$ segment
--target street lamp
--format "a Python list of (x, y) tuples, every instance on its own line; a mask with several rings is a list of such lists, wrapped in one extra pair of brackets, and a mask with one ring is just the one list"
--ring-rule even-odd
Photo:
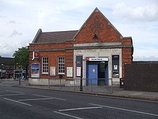
[(81, 58), (81, 71), (80, 84), (80, 91), (83, 91), (83, 86), (82, 84), (83, 80), (82, 82), (83, 73), (83, 69), (82, 62), (83, 62)]

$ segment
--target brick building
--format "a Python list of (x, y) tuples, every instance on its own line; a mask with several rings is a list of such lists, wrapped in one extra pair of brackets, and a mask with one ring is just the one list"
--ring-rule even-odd
[(5, 57), (1, 57), (0, 55), (0, 77), (1, 79), (6, 78), (12, 78), (14, 73), (15, 68), (14, 59), (15, 58)]
[[(64, 80), (62, 83), (65, 85), (69, 85), (73, 84), (73, 80), (80, 77), (87, 78), (87, 80), (88, 81), (83, 82), (84, 85), (92, 84), (101, 85), (106, 85), (104, 84), (110, 85), (110, 79), (112, 78), (115, 84), (119, 84), (119, 79), (124, 77), (124, 63), (132, 63), (133, 56), (133, 46), (131, 37), (123, 37), (120, 33), (101, 12), (98, 8), (96, 8), (81, 27), (79, 30), (68, 31), (50, 32), (43, 32), (39, 29), (34, 39), (30, 44), (29, 49), (30, 74), (29, 79), (30, 84), (38, 84), (42, 85), (47, 84), (48, 79), (54, 79), (53, 85), (56, 83), (55, 79), (58, 79), (61, 74)], [(88, 79), (95, 79), (93, 80), (88, 80)]]

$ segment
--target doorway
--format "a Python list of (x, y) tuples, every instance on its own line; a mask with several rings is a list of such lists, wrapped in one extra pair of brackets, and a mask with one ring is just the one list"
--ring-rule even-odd
[(97, 85), (101, 86), (99, 85), (104, 85), (108, 84), (108, 62), (102, 61), (95, 61), (93, 62), (87, 61), (87, 76), (88, 80), (87, 81), (87, 85), (91, 84), (93, 85)]
[(104, 62), (100, 62), (100, 64), (98, 66), (98, 85), (103, 85), (107, 84), (108, 80), (107, 82), (108, 78), (108, 64)]

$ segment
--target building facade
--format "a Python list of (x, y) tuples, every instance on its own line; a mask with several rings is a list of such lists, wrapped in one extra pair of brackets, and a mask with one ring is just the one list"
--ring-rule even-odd
[(29, 63), (30, 73), (29, 80), (30, 84), (38, 84), (42, 85), (48, 84), (48, 79), (54, 79), (52, 85), (58, 83), (54, 81), (62, 76), (63, 79), (62, 82), (65, 85), (70, 85), (74, 83), (74, 79), (78, 79), (82, 78), (87, 79), (83, 84), (84, 85), (92, 84), (97, 85), (111, 85), (110, 82), (112, 78), (114, 84), (119, 84), (120, 78), (124, 77), (124, 64), (128, 63), (132, 63), (133, 55), (133, 45), (131, 37), (123, 37), (120, 33), (101, 12), (98, 8), (96, 8), (81, 27), (79, 30), (68, 31), (50, 32), (43, 32), (39, 29), (33, 41), (29, 46)]
[(0, 78), (3, 79), (9, 78), (13, 78), (14, 74), (15, 66), (14, 62), (14, 58), (6, 57), (1, 57), (0, 55)]

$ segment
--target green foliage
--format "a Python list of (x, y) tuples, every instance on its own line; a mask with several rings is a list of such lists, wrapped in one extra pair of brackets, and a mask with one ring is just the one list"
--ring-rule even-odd
[(22, 65), (23, 68), (27, 68), (27, 67), (29, 64), (29, 54), (28, 47), (21, 47), (23, 48), (19, 48), (17, 52), (16, 50), (14, 54), (13, 55), (13, 56), (15, 59), (15, 64), (18, 64)]

